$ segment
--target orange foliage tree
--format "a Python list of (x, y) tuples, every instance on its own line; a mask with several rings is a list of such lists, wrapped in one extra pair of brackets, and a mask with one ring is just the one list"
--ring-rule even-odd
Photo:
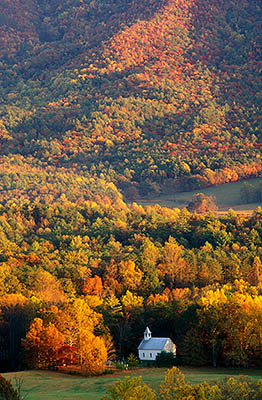
[(47, 368), (55, 365), (58, 363), (61, 356), (61, 349), (64, 344), (64, 335), (52, 324), (45, 326), (42, 319), (36, 317), (31, 324), (28, 333), (27, 331), (26, 339), (23, 340), (24, 347), (26, 352), (26, 357), (28, 365), (33, 368)]

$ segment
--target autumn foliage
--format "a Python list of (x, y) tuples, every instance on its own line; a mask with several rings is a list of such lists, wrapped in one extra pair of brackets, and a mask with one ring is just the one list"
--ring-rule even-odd
[(39, 318), (35, 318), (31, 324), (28, 332), (24, 341), (24, 345), (26, 352), (27, 356), (27, 360), (29, 367), (38, 369), (45, 368), (59, 364), (60, 350), (64, 344), (64, 339), (63, 335), (59, 332), (53, 324), (50, 324), (46, 326), (43, 326), (43, 321)]
[[(237, 215), (233, 210), (219, 218), (212, 214), (215, 205), (203, 196), (194, 205), (199, 213), (156, 206), (127, 205), (124, 201), (162, 193), (201, 188), (260, 176), (262, 172), (261, 153), (261, 35), (261, 1), (207, 0), (93, 0), (19, 1), (1, 0), (0, 5), (0, 298), (0, 364), (12, 370), (25, 367), (50, 368), (73, 364), (89, 375), (102, 373), (107, 358), (124, 357), (135, 352), (146, 323), (161, 336), (171, 335), (178, 348), (178, 361), (195, 365), (258, 365), (261, 351), (262, 215), (260, 207), (249, 217)], [(244, 202), (261, 201), (261, 189), (244, 186), (241, 194)], [(124, 381), (137, 395), (138, 387), (145, 396), (155, 397), (140, 381)], [(201, 386), (189, 390), (190, 395), (206, 389)], [(171, 381), (177, 373), (172, 371)]]
[(1, 245), (0, 274), (0, 307), (1, 313), (0, 336), (3, 349), (0, 360), (11, 369), (26, 366), (37, 368), (54, 368), (73, 365), (86, 374), (91, 375), (103, 372), (107, 360), (135, 353), (146, 323), (160, 336), (170, 335), (177, 346), (177, 361), (194, 365), (207, 364), (245, 366), (258, 365), (261, 348), (261, 321), (262, 245), (260, 232), (262, 220), (260, 207), (250, 217), (238, 215), (233, 211), (218, 218), (211, 213), (199, 214), (183, 210), (163, 208), (156, 206), (143, 207), (135, 204), (131, 207), (91, 201), (81, 205), (66, 204), (48, 205), (37, 204), (19, 205), (14, 203), (0, 207), (0, 241)]
[[(125, 2), (121, 0), (107, 2), (102, 0), (62, 1), (57, 2), (28, 0), (21, 6), (19, 1), (3, 0), (0, 6), (1, 21), (0, 28), (1, 59), (0, 86), (3, 100), (0, 106), (0, 171), (3, 175), (2, 199), (7, 200), (11, 190), (15, 195), (47, 202), (59, 199), (63, 193), (70, 200), (86, 199), (91, 197), (99, 178), (114, 183), (130, 198), (176, 188), (190, 189), (230, 182), (261, 175), (261, 122), (260, 101), (261, 81), (258, 75), (261, 69), (260, 54), (260, 23), (261, 5), (259, 1), (238, 1), (158, 0)], [(68, 190), (69, 182), (73, 190)]]

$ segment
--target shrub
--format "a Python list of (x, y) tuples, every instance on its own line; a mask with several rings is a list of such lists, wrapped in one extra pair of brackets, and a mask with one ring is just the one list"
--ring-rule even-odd
[(116, 364), (116, 368), (120, 370), (128, 369), (127, 368), (127, 363), (124, 361), (117, 361)]
[(141, 377), (124, 377), (126, 378), (115, 383), (116, 384), (109, 385), (106, 396), (102, 397), (102, 400), (155, 400), (156, 396), (153, 390), (147, 385), (143, 382)]
[(184, 376), (178, 368), (174, 367), (168, 371), (163, 382), (160, 384), (159, 400), (183, 400), (187, 399), (202, 400), (262, 400), (262, 381), (257, 381), (248, 377), (241, 376), (237, 379), (233, 377), (228, 378), (215, 384), (208, 384), (206, 381), (198, 384), (190, 384), (186, 381)]
[(223, 395), (223, 399), (237, 400), (241, 399), (252, 400), (262, 400), (262, 382), (260, 379), (258, 382), (246, 376), (241, 376), (237, 379), (233, 377), (230, 377), (218, 383), (218, 385)]
[(155, 364), (159, 367), (167, 367), (174, 366), (176, 362), (176, 358), (174, 354), (171, 352), (162, 351), (161, 353), (157, 354)]
[(0, 399), (7, 400), (21, 400), (22, 398), (18, 390), (14, 389), (11, 383), (7, 380), (1, 375), (0, 376)]
[(139, 365), (139, 361), (135, 355), (131, 353), (128, 357), (127, 362), (128, 366), (131, 368), (137, 367)]

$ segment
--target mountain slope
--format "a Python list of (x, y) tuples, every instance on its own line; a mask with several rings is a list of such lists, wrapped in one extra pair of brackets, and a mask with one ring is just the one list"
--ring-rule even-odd
[(261, 160), (261, 66), (261, 1), (214, 0), (124, 1), (91, 1), (87, 0), (47, 1), (27, 0), (24, 8), (20, 2), (5, 1), (0, 4), (2, 52), (0, 122), (1, 152), (4, 156), (35, 158), (45, 168), (49, 165), (66, 170), (83, 171), (83, 167), (94, 176), (103, 176), (117, 184), (128, 197), (136, 197), (138, 190), (142, 195), (172, 188), (188, 189), (231, 181), (258, 175), (262, 169)]

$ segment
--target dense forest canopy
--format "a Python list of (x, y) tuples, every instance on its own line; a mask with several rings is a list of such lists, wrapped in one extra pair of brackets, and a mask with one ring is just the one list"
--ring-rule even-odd
[[(168, 189), (191, 189), (256, 176), (261, 173), (261, 27), (261, 2), (257, 0), (245, 1), (183, 0), (151, 1), (91, 0), (27, 0), (23, 2), (3, 0), (0, 5), (0, 51), (1, 57), (0, 80), (0, 135), (3, 176), (10, 177), (10, 165), (23, 157), (29, 177), (35, 174), (35, 164), (46, 174), (50, 167), (67, 176), (84, 170), (96, 178), (102, 174), (120, 188), (128, 198)], [(45, 178), (38, 183), (45, 187)]]
[(28, 203), (20, 205), (15, 202), (0, 208), (0, 352), (1, 368), (16, 368), (24, 366), (43, 368), (78, 363), (91, 374), (103, 371), (107, 357), (127, 357), (131, 353), (135, 354), (146, 325), (158, 336), (170, 336), (177, 345), (177, 362), (195, 365), (231, 365), (242, 366), (259, 365), (261, 343), (262, 277), (262, 209), (257, 209), (251, 217), (239, 216), (232, 211), (219, 219), (211, 213), (203, 215), (193, 214), (186, 210), (170, 209), (157, 206), (142, 207), (135, 204), (129, 209), (120, 198), (111, 205), (109, 201), (87, 201), (79, 205), (61, 200), (55, 205)]

